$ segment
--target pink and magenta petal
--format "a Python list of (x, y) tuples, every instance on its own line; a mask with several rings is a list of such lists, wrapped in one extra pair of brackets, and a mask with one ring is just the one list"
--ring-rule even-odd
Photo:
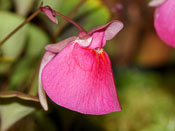
[(94, 114), (98, 115), (100, 114), (104, 114), (116, 111), (120, 111), (121, 109), (116, 92), (116, 89), (111, 68), (109, 57), (103, 49), (98, 53), (94, 50), (86, 48), (80, 47), (78, 44), (72, 43), (68, 45), (48, 63), (44, 68), (42, 72), (42, 81), (44, 89), (50, 98), (57, 104), (72, 110), (86, 114)]

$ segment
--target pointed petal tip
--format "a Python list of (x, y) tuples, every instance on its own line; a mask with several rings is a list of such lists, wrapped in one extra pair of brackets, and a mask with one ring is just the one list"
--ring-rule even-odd
[[(40, 99), (40, 105), (41, 103), (42, 108), (46, 111), (48, 111), (48, 103), (47, 102), (43, 102), (43, 100), (41, 100), (42, 99), (44, 99), (40, 97), (39, 99)], [(47, 100), (46, 99), (46, 101), (47, 101)]]
[(46, 96), (45, 92), (41, 86), (38, 88), (38, 94), (40, 103), (42, 107), (45, 111), (48, 111), (48, 105)]
[(41, 105), (45, 111), (48, 111), (48, 105), (46, 104), (47, 105), (42, 104)]
[(114, 21), (111, 21), (109, 26), (107, 28), (105, 32), (106, 38), (106, 40), (110, 40), (114, 38), (123, 28), (124, 26), (123, 22), (116, 20), (112, 20)]
[(124, 26), (123, 22), (122, 22), (118, 20), (115, 20), (111, 21), (108, 23), (104, 25), (98, 27), (91, 30), (88, 34), (91, 35), (96, 32), (98, 32), (102, 30), (104, 30), (105, 34), (106, 40), (110, 40), (122, 30)]

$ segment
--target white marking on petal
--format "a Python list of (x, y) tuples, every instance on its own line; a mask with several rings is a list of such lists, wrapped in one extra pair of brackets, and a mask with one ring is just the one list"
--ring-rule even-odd
[(153, 7), (157, 7), (164, 3), (166, 0), (151, 0), (148, 4), (148, 6)]
[(92, 38), (93, 37), (88, 37), (90, 38), (82, 39), (77, 38), (75, 41), (76, 44), (77, 42), (80, 46), (84, 47), (87, 47), (91, 44)]

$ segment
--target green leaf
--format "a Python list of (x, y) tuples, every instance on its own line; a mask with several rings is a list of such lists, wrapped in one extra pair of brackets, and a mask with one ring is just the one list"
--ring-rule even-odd
[(0, 57), (0, 74), (2, 74), (6, 72), (6, 70), (7, 72), (13, 62), (13, 60), (7, 57)]
[(78, 4), (81, 0), (73, 0), (75, 1), (69, 0), (65, 0), (61, 3), (60, 7), (62, 7), (57, 9), (59, 10), (56, 10), (63, 14), (66, 15)]
[(46, 33), (36, 26), (35, 26), (31, 24), (29, 25), (28, 36), (28, 44), (26, 52), (27, 56), (32, 57), (38, 57), (42, 52), (43, 50), (44, 52), (44, 46), (49, 43), (49, 39)]
[(30, 81), (30, 79), (33, 72), (32, 70), (31, 61), (28, 57), (23, 57), (25, 58), (21, 59), (20, 60), (15, 66), (11, 75), (10, 80), (10, 89), (16, 89), (18, 86), (18, 88), (24, 83), (25, 83), (25, 87)]
[(35, 111), (37, 104), (36, 102), (32, 102), (19, 99), (15, 98), (17, 99), (12, 98), (8, 99), (2, 99), (1, 97), (0, 102), (0, 109), (1, 125), (1, 131), (5, 131), (9, 128), (19, 120), (23, 118), (29, 114)]
[[(27, 25), (26, 25), (17, 32), (9, 39), (3, 44), (1, 48), (2, 54), (6, 57), (8, 57), (15, 60), (20, 54), (22, 51), (25, 43), (27, 32)], [(14, 14), (7, 12), (0, 11), (0, 42), (3, 39), (13, 30), (20, 24), (24, 21), (24, 19)]]
[[(88, 30), (89, 30), (95, 27), (105, 24), (109, 21), (110, 15), (110, 13), (106, 7), (102, 4), (100, 0), (88, 0), (79, 8), (78, 13), (77, 11), (75, 15), (74, 13), (75, 18), (80, 18), (80, 23), (83, 23), (83, 27)], [(65, 0), (65, 1), (61, 3), (61, 7), (58, 11), (65, 15), (69, 13), (81, 0), (73, 0), (75, 1), (69, 0)]]
[[(21, 86), (24, 82), (26, 86), (28, 84), (30, 85), (31, 80), (36, 70), (34, 69), (38, 68), (35, 66), (37, 65), (39, 56), (44, 52), (44, 46), (49, 42), (48, 37), (42, 30), (35, 26), (31, 24), (29, 24), (28, 35), (28, 40), (26, 48), (25, 56), (16, 63), (11, 76), (10, 79), (10, 88), (12, 89), (16, 89), (16, 88)], [(31, 65), (32, 63), (32, 67)]]
[(105, 24), (109, 21), (110, 15), (110, 13), (106, 7), (102, 4), (100, 0), (95, 0), (97, 1), (91, 0), (87, 0), (84, 5), (82, 5), (75, 17), (77, 18), (81, 18), (80, 21), (80, 23), (82, 23), (84, 28), (88, 31), (91, 30), (91, 29), (101, 25)]
[(42, 2), (44, 3), (44, 7), (46, 5), (48, 5), (55, 10), (59, 10), (57, 9), (61, 8), (61, 3), (65, 0), (39, 0), (38, 7), (41, 3)]
[(3, 10), (7, 10), (11, 8), (12, 6), (12, 1), (10, 0), (0, 0), (0, 9)]

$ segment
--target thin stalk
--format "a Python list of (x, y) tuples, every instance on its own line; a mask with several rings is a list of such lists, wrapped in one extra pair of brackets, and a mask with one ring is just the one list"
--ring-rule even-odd
[(21, 28), (26, 24), (29, 22), (41, 12), (41, 9), (40, 8), (37, 10), (30, 16), (21, 24), (17, 27), (6, 37), (0, 42), (0, 46), (4, 43), (14, 34)]
[[(55, 40), (59, 35), (62, 30), (63, 30), (66, 25), (67, 25), (68, 21), (64, 20), (60, 23), (60, 26), (53, 35), (51, 39), (52, 42), (55, 42)], [(68, 17), (71, 18), (72, 18), (73, 14), (75, 14), (78, 10), (87, 0), (82, 0), (69, 12)]]
[(73, 20), (66, 16), (65, 16), (62, 14), (58, 12), (56, 12), (56, 16), (57, 15), (63, 18), (68, 21), (74, 25), (82, 32), (86, 32), (86, 30)]

